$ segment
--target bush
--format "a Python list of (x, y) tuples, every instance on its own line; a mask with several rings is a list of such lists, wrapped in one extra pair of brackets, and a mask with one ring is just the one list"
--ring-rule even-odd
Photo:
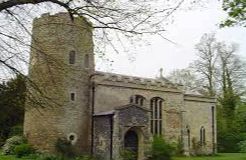
[(154, 136), (153, 142), (152, 143), (152, 147), (148, 157), (150, 157), (147, 159), (152, 160), (171, 160), (172, 158), (172, 156), (175, 150), (173, 146), (172, 146), (166, 142), (165, 141), (162, 137), (158, 136)]
[(47, 154), (43, 155), (40, 155), (38, 159), (37, 157), (37, 160), (65, 160), (65, 158), (61, 156), (52, 155), (48, 155)]
[(78, 157), (74, 160), (97, 160), (91, 156), (87, 155), (83, 155), (85, 156)]
[(246, 140), (242, 141), (241, 140), (238, 144), (239, 152), (244, 153), (246, 153)]
[(22, 144), (15, 146), (14, 151), (15, 154), (18, 158), (29, 155), (33, 153), (34, 153), (34, 149), (28, 144)]
[(9, 136), (17, 136), (17, 135), (21, 136), (23, 133), (23, 125), (16, 125), (12, 127), (9, 134), (11, 135)]
[(125, 149), (126, 150), (122, 150), (120, 153), (120, 157), (121, 156), (123, 160), (135, 160), (137, 155), (136, 154), (135, 152)]
[(71, 142), (66, 139), (67, 138), (58, 138), (55, 146), (58, 153), (59, 153), (64, 157), (73, 157), (75, 156)]
[(25, 142), (24, 138), (20, 136), (14, 136), (10, 138), (6, 140), (6, 141), (2, 148), (2, 153), (5, 155), (15, 154), (14, 153), (15, 146), (19, 145)]

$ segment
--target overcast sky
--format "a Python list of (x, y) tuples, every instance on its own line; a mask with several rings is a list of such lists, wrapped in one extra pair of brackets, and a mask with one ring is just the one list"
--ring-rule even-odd
[(97, 69), (105, 71), (109, 71), (122, 74), (132, 75), (144, 77), (155, 77), (160, 73), (158, 73), (160, 68), (164, 68), (164, 75), (171, 71), (175, 69), (181, 69), (187, 67), (189, 63), (196, 59), (196, 52), (194, 49), (194, 45), (198, 43), (201, 37), (204, 33), (208, 33), (215, 32), (218, 39), (224, 41), (238, 43), (240, 48), (238, 53), (245, 58), (246, 56), (246, 28), (239, 27), (235, 27), (220, 29), (217, 25), (227, 16), (221, 9), (219, 1), (212, 0), (208, 0), (208, 3), (203, 7), (198, 9), (194, 9), (189, 11), (180, 11), (175, 13), (174, 22), (167, 27), (167, 31), (165, 37), (171, 40), (177, 44), (171, 43), (158, 36), (152, 37), (147, 41), (151, 44), (140, 47), (139, 45), (137, 48), (137, 54), (134, 54), (135, 61), (129, 61), (129, 54), (110, 54), (110, 58), (115, 62), (110, 66), (104, 64), (106, 63), (97, 63)]

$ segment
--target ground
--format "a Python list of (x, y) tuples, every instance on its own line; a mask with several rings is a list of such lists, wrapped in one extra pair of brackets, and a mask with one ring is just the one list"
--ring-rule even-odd
[(215, 156), (201, 157), (177, 157), (173, 159), (175, 160), (246, 160), (246, 153), (222, 153), (224, 154), (219, 154)]
[[(246, 160), (246, 153), (226, 153), (222, 154), (218, 154), (217, 156), (199, 157), (176, 157), (172, 160)], [(0, 160), (36, 160), (33, 158), (17, 158), (14, 156), (6, 156), (0, 155)]]

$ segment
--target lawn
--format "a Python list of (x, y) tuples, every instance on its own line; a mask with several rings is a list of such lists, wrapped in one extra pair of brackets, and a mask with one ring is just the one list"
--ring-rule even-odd
[(222, 154), (219, 154), (215, 156), (201, 157), (175, 157), (174, 160), (246, 160), (246, 153), (226, 153)]
[[(227, 153), (223, 154), (219, 154), (216, 156), (199, 157), (176, 157), (172, 160), (246, 160), (246, 153)], [(14, 156), (6, 156), (0, 155), (0, 160), (35, 160), (35, 158), (17, 158)]]
[(8, 156), (0, 155), (0, 160), (33, 160), (33, 158), (16, 158), (16, 156)]

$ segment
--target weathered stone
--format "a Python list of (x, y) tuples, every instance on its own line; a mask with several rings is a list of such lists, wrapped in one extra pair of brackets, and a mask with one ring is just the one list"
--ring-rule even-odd
[[(215, 99), (198, 95), (184, 94), (181, 85), (173, 84), (164, 78), (157, 80), (156, 79), (144, 78), (94, 71), (93, 41), (92, 38), (92, 25), (84, 18), (76, 17), (72, 21), (67, 13), (59, 13), (55, 15), (44, 15), (40, 18), (34, 20), (33, 25), (33, 32), (29, 74), (30, 81), (29, 88), (30, 92), (27, 96), (25, 119), (24, 128), (24, 133), (30, 143), (39, 150), (45, 152), (56, 152), (55, 144), (58, 138), (66, 138), (71, 141), (75, 150), (78, 154), (89, 153), (102, 157), (106, 160), (113, 159), (120, 160), (120, 153), (124, 148), (125, 135), (130, 131), (135, 132), (138, 139), (138, 160), (144, 159), (146, 151), (149, 149), (152, 139), (150, 119), (152, 114), (151, 103), (155, 97), (162, 101), (162, 106), (158, 114), (162, 115), (161, 120), (160, 132), (164, 138), (171, 142), (182, 143), (183, 145), (184, 154), (188, 155), (196, 152), (193, 143), (195, 139), (197, 144), (201, 138), (200, 131), (202, 127), (205, 129), (205, 141), (200, 150), (203, 154), (212, 154), (216, 149), (216, 134)], [(137, 97), (136, 94), (143, 98), (141, 104), (133, 104), (132, 98)], [(70, 64), (70, 52), (75, 52), (75, 63)], [(70, 139), (71, 134), (74, 137)]]

